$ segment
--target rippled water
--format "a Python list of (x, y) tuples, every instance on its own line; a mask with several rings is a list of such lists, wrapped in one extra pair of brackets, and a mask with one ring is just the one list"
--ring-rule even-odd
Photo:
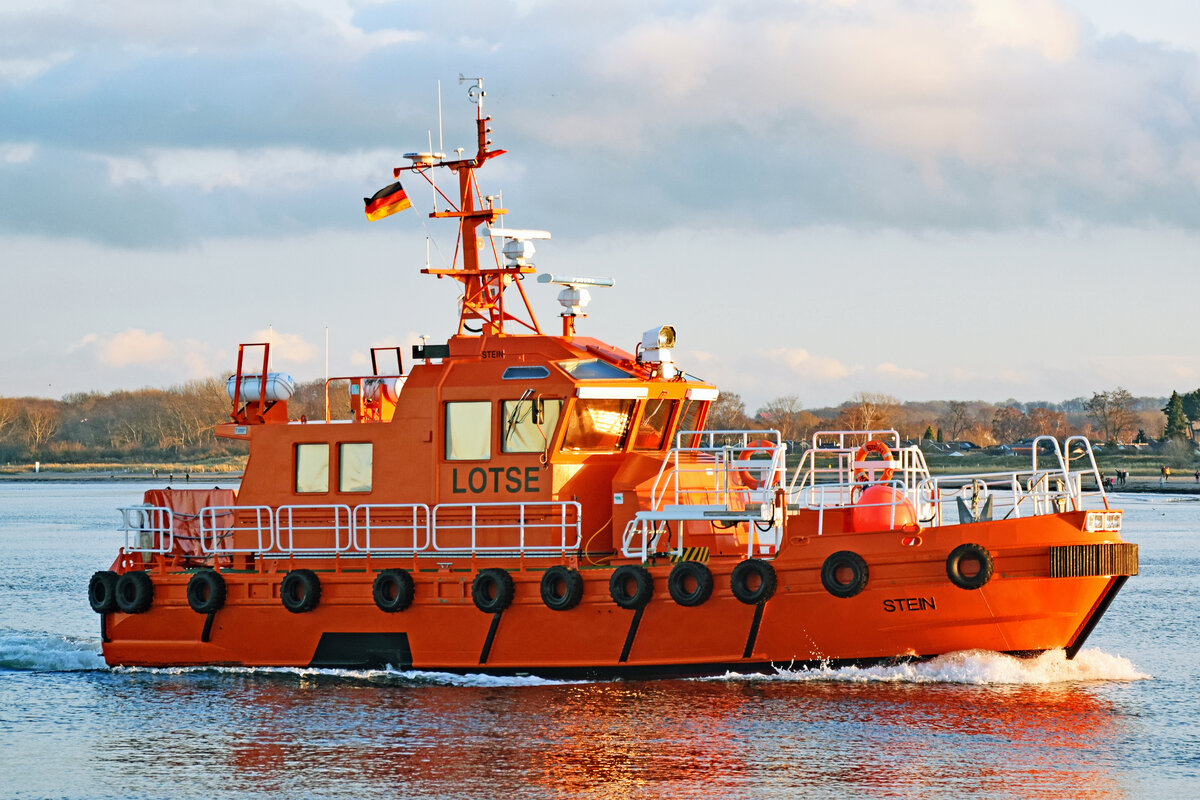
[(93, 570), (107, 567), (121, 542), (113, 507), (140, 498), (142, 487), (127, 485), (0, 485), (0, 777), (0, 796), (27, 797), (612, 797), (1169, 797), (1200, 796), (1200, 630), (1196, 584), (1200, 502), (1142, 495), (1127, 500), (1126, 535), (1141, 545), (1142, 574), (1130, 580), (1077, 659), (1068, 663), (1059, 652), (1024, 661), (989, 653), (959, 653), (923, 664), (673, 681), (576, 683), (387, 671), (225, 669), (107, 670), (99, 656), (98, 620), (86, 603), (85, 585)]

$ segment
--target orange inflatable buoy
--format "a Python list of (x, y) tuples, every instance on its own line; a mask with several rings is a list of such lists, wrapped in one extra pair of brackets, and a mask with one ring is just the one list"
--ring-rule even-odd
[[(870, 453), (875, 453), (881, 456), (885, 462), (894, 462), (894, 457), (890, 448), (883, 442), (876, 440), (870, 440), (856, 451), (854, 458), (855, 463), (864, 462)], [(855, 482), (864, 482), (870, 479), (870, 471), (865, 468), (857, 468), (854, 473)], [(885, 482), (892, 479), (894, 472), (893, 467), (888, 466), (883, 469), (879, 480)]]
[[(762, 452), (774, 457), (776, 446), (774, 442), (767, 440), (756, 440), (748, 443), (746, 448), (738, 458), (738, 461), (748, 461), (754, 454)], [(758, 489), (761, 483), (757, 474), (758, 470), (751, 470), (745, 467), (737, 470), (735, 476), (740, 484), (750, 490)], [(776, 479), (782, 478), (782, 469), (774, 477)]]
[(855, 532), (865, 532), (904, 529), (908, 532), (913, 531), (920, 531), (915, 508), (904, 492), (891, 486), (873, 485), (864, 489), (855, 503), (852, 512), (852, 527)]

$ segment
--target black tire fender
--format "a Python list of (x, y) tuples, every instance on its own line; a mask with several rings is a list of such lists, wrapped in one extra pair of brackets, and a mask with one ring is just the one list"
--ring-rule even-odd
[(616, 567), (610, 578), (610, 595), (617, 605), (626, 609), (639, 609), (648, 604), (653, 594), (653, 579), (648, 570), (639, 565), (627, 565)]
[(568, 568), (561, 565), (555, 565), (546, 570), (542, 577), (540, 585), (540, 593), (544, 604), (552, 610), (561, 611), (569, 610), (577, 606), (582, 598), (584, 587), (584, 581), (578, 570)]
[[(948, 578), (955, 586), (967, 590), (979, 589), (989, 581), (993, 574), (994, 566), (992, 557), (987, 549), (981, 545), (973, 543), (965, 543), (955, 548), (946, 559), (946, 570)], [(979, 566), (978, 572), (969, 576), (962, 574), (962, 564), (963, 560), (972, 560), (978, 562)]]
[(313, 571), (306, 569), (298, 569), (285, 574), (280, 587), (280, 599), (285, 608), (291, 613), (303, 613), (313, 610), (319, 603), (321, 592), (321, 586), (319, 578)]
[(711, 595), (714, 583), (712, 573), (705, 564), (695, 561), (683, 561), (675, 564), (668, 577), (668, 590), (673, 600), (680, 606), (693, 607), (701, 605), (707, 601)]
[(507, 570), (498, 568), (487, 568), (479, 571), (473, 580), (471, 593), (473, 601), (478, 609), (486, 613), (498, 613), (509, 607), (513, 600), (515, 592), (513, 580)]
[(223, 607), (226, 597), (226, 585), (223, 576), (214, 570), (210, 569), (204, 569), (193, 574), (189, 580), (186, 591), (188, 603), (191, 609), (199, 614), (206, 614), (214, 613)]
[(768, 562), (761, 559), (751, 558), (739, 562), (733, 569), (730, 579), (730, 588), (735, 597), (744, 604), (753, 605), (769, 600), (775, 593), (777, 586), (777, 577), (773, 566)]
[(88, 591), (89, 603), (93, 611), (99, 614), (113, 613), (118, 609), (116, 597), (116, 587), (119, 577), (116, 573), (110, 570), (95, 572), (89, 582)]
[(412, 577), (405, 569), (383, 569), (375, 578), (372, 589), (372, 595), (375, 603), (380, 610), (390, 613), (400, 612), (408, 608), (413, 601), (415, 594), (415, 585)]
[(136, 614), (143, 613), (149, 609), (152, 603), (154, 592), (153, 582), (146, 572), (138, 570), (125, 573), (120, 576), (115, 585), (115, 593), (116, 603), (120, 611), (129, 614)]
[[(821, 572), (822, 584), (831, 595), (840, 598), (849, 598), (858, 594), (866, 588), (869, 577), (868, 565), (860, 555), (851, 551), (838, 551), (829, 556), (823, 564)], [(851, 570), (849, 580), (842, 580), (840, 573), (847, 569)]]

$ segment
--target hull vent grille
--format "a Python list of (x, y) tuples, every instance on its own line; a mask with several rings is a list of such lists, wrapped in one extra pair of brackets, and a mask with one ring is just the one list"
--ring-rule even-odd
[(1126, 575), (1137, 575), (1139, 570), (1138, 545), (1133, 543), (1114, 543), (1106, 544), (1054, 546), (1050, 548), (1050, 577), (1057, 578)]

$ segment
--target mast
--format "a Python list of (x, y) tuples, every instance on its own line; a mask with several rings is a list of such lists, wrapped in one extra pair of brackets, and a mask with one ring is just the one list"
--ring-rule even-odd
[[(527, 260), (533, 249), (529, 242), (514, 238), (503, 249), (509, 260), (503, 263), (492, 237), (505, 235), (498, 229), (489, 236), (481, 236), (480, 225), (490, 228), (507, 210), (494, 205), (492, 197), (482, 198), (474, 172), (490, 159), (505, 153), (503, 149), (490, 149), (491, 118), (483, 115), (482, 100), (485, 95), (480, 78), (468, 79), (460, 76), (460, 83), (469, 80), (475, 81), (468, 91), (468, 97), (476, 105), (477, 151), (473, 157), (455, 159), (446, 161), (443, 153), (415, 153), (405, 154), (414, 164), (395, 168), (394, 176), (398, 178), (402, 172), (411, 171), (423, 177), (450, 206), (448, 210), (430, 212), (429, 218), (451, 218), (459, 221), (458, 243), (454, 261), (449, 269), (424, 268), (421, 273), (453, 278), (464, 286), (457, 334), (506, 335), (506, 322), (534, 333), (541, 331), (521, 284), (522, 277), (537, 271)], [(429, 176), (433, 167), (446, 167), (458, 177), (458, 195), (457, 202), (441, 192)], [(504, 291), (514, 285), (521, 299), (509, 309), (504, 302)], [(490, 259), (483, 251), (490, 245)]]

